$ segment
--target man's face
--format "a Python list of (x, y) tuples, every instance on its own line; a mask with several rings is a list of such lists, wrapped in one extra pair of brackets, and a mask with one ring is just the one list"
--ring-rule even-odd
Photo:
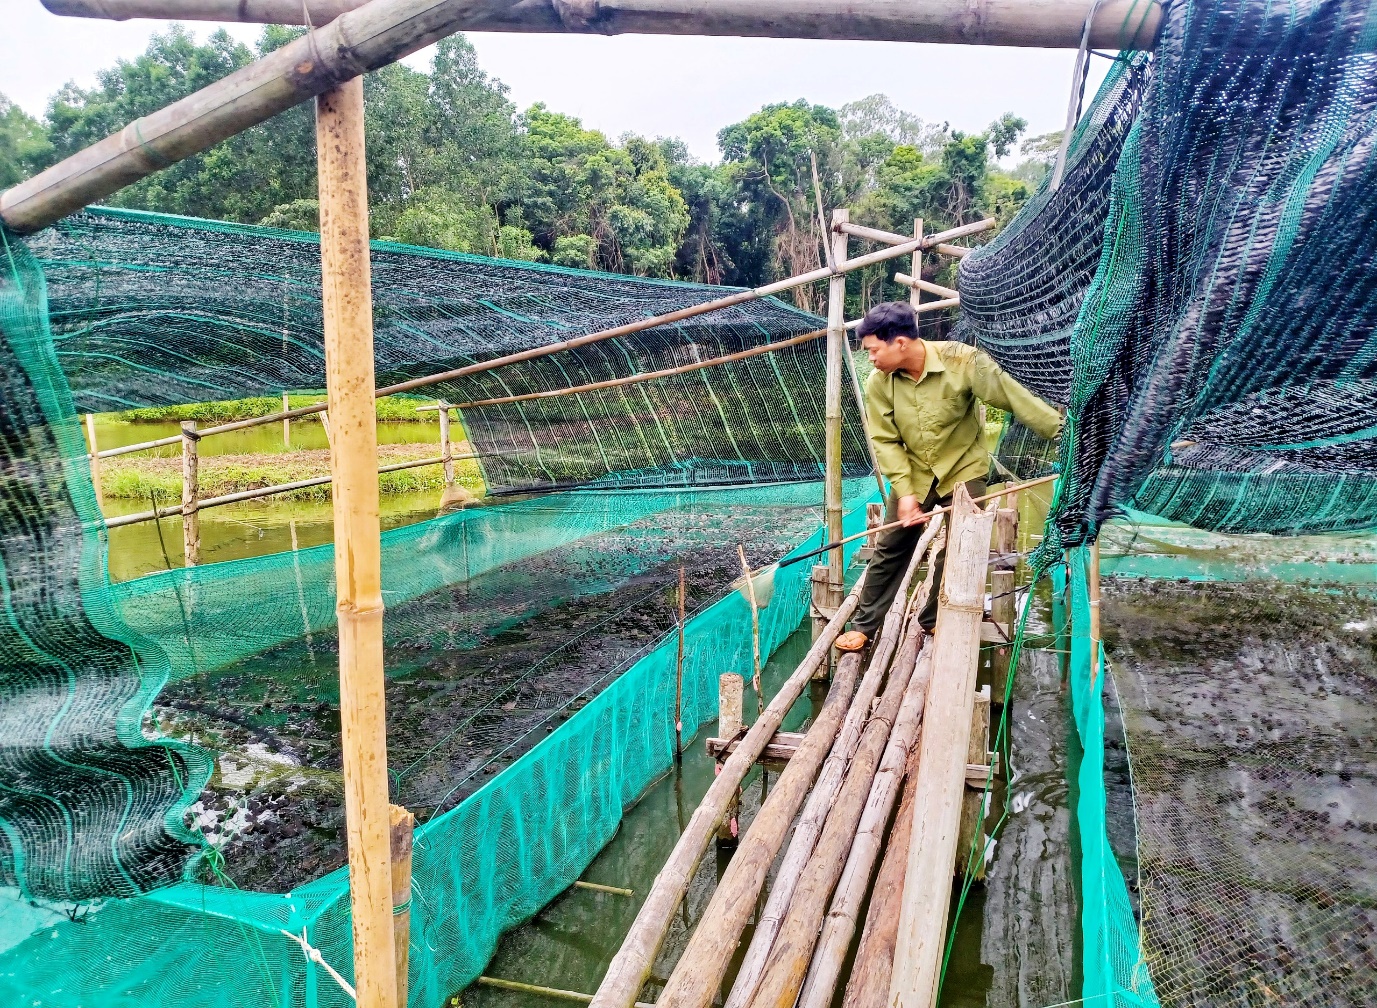
[(867, 351), (871, 364), (879, 370), (887, 374), (893, 373), (901, 368), (908, 346), (912, 342), (908, 337), (900, 336), (891, 341), (885, 341), (874, 335), (867, 335), (862, 340), (862, 347)]

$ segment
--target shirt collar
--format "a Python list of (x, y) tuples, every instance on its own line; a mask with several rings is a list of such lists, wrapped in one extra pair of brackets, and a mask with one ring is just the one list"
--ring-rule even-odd
[(905, 369), (895, 373), (900, 374), (912, 381), (919, 382), (930, 374), (943, 372), (947, 370), (934, 343), (926, 340), (922, 340), (925, 351), (923, 372), (916, 380)]

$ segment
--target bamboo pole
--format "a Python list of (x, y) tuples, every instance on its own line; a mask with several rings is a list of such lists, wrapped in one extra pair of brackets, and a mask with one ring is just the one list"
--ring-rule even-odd
[(439, 433), (443, 463), (444, 482), (447, 487), (454, 485), (455, 477), (450, 430), (450, 419), (449, 408), (443, 401), (438, 404)]
[(94, 414), (85, 414), (85, 429), (89, 452), (88, 456), (93, 486), (98, 506), (102, 503), (103, 496), (100, 460)]
[[(967, 780), (962, 802), (961, 818), (956, 849), (955, 875), (968, 876), (976, 880), (983, 880), (985, 875), (986, 836), (984, 830), (984, 821), (987, 810), (985, 789), (986, 781), (982, 779), (978, 787)], [(988, 685), (976, 692), (975, 701), (972, 710), (966, 760), (967, 767), (989, 765), (991, 757), (990, 751), (991, 691)]]
[(285, 416), (290, 410), (289, 396), (287, 391), (283, 390), (281, 395), (282, 409), (284, 416), (282, 422), (284, 450), (291, 450), (290, 426), (291, 422), (290, 417)]
[(676, 760), (682, 760), (683, 745), (682, 730), (683, 667), (685, 650), (686, 614), (686, 568), (681, 564), (679, 571), (677, 601), (678, 628), (677, 639), (676, 667), (675, 720), (675, 752)]
[(870, 888), (871, 877), (882, 850), (883, 839), (902, 784), (904, 770), (917, 737), (933, 668), (931, 647), (925, 644), (919, 657), (916, 638), (910, 637), (896, 662), (896, 674), (910, 678), (904, 700), (874, 780), (858, 828), (829, 909), (798, 1002), (799, 1008), (827, 1008), (832, 1004), (837, 983), (858, 924), (861, 907)]
[(1088, 583), (1091, 660), (1091, 688), (1095, 686), (1100, 671), (1102, 634), (1100, 600), (1100, 555), (1098, 538), (1091, 543), (1088, 553), (1087, 577)]
[[(330, 474), (289, 483), (251, 489), (198, 500), (196, 510), (201, 511), (210, 508), (332, 483), (333, 478)], [(181, 506), (171, 506), (107, 519), (105, 523), (108, 529), (116, 528), (180, 514)], [(413, 468), (440, 464), (442, 460), (439, 456), (391, 464), (379, 468), (377, 472), (381, 474)], [(454, 456), (455, 460), (478, 458), (478, 453), (469, 455)]]
[(955, 257), (959, 259), (963, 258), (973, 252), (974, 248), (962, 246), (958, 246), (939, 242), (932, 247), (932, 251), (941, 254)]
[(199, 436), (196, 432), (196, 421), (181, 422), (182, 458), (182, 503), (181, 508), (184, 554), (184, 565), (188, 567), (197, 565), (199, 559), (198, 472), (198, 446)]
[(960, 298), (953, 298), (927, 302), (923, 302), (914, 308), (915, 314), (921, 314), (960, 306)]
[[(474, 982), (478, 985), (524, 994), (532, 994), (543, 997), (580, 1002), (586, 1004), (592, 1002), (593, 996), (579, 992), (530, 984), (480, 975)], [(633, 1008), (655, 1008), (654, 1004), (637, 1002)]]
[[(913, 254), (911, 258), (911, 275), (915, 277), (922, 277), (922, 260), (923, 252), (921, 245)], [(916, 311), (921, 301), (921, 291), (915, 287), (910, 287), (909, 299), (910, 305)], [(915, 218), (914, 223), (914, 240), (922, 241), (924, 234), (924, 222), (922, 218)]]
[(576, 880), (573, 884), (574, 888), (627, 897), (635, 896), (634, 890), (627, 888), (607, 885), (580, 880)]
[(842, 658), (825, 704), (760, 809), (717, 886), (689, 942), (656, 1003), (677, 1008), (707, 1008), (713, 1001), (741, 934), (755, 910), (766, 875), (837, 734), (844, 717), (851, 722), (850, 711), (869, 703), (862, 694), (853, 705), (852, 698), (861, 665), (859, 655), (851, 654)]
[(863, 436), (872, 465), (881, 502), (886, 497), (886, 488), (876, 452), (870, 434), (865, 397), (860, 383), (853, 353), (848, 340), (845, 347), (844, 358), (853, 395), (855, 399), (862, 428)]
[(757, 696), (758, 712), (763, 711), (764, 705), (761, 677), (760, 631), (759, 612), (752, 571), (746, 556), (743, 544), (738, 543), (738, 553), (745, 581), (745, 592), (751, 613), (752, 625), (752, 645), (753, 649), (752, 686)]
[(890, 987), (904, 881), (913, 823), (913, 807), (916, 795), (918, 748), (910, 751), (901, 801), (886, 846), (882, 863), (871, 895), (864, 928), (844, 995), (843, 1008), (871, 1008), (882, 1004), (887, 997)]
[[(842, 537), (842, 387), (843, 357), (848, 348), (845, 327), (846, 280), (844, 275), (836, 274), (829, 280), (828, 301), (828, 324), (825, 389), (825, 477), (824, 490), (827, 539), (832, 542)], [(829, 608), (839, 604), (844, 573), (843, 549), (839, 547), (828, 553), (829, 593)], [(832, 260), (838, 264), (847, 261), (848, 237), (834, 229), (849, 220), (849, 209), (833, 209)]]
[(933, 283), (914, 276), (902, 273), (896, 273), (893, 277), (894, 281), (909, 288), (936, 294), (949, 299), (960, 297), (957, 290)]
[[(1013, 636), (1016, 613), (1017, 525), (1017, 510), (1011, 507), (1003, 507), (996, 512), (993, 549), (997, 559), (990, 574), (991, 592), (991, 617), (997, 624), (1006, 628), (1009, 636)], [(1001, 705), (1005, 703), (1012, 648), (1011, 644), (1005, 643), (997, 646), (992, 655), (992, 701)]]
[[(857, 698), (810, 795), (770, 889), (767, 901), (757, 920), (751, 941), (723, 1008), (743, 1008), (753, 996), (799, 880), (811, 856), (827, 816), (842, 785), (845, 770), (855, 752), (872, 703), (901, 636), (903, 618), (911, 581), (923, 558), (940, 533), (942, 522), (940, 517), (928, 526), (914, 550), (913, 557), (901, 580), (894, 604), (886, 615)], [(920, 609), (932, 587), (930, 574), (916, 601)]]
[(918, 766), (917, 798), (913, 811), (913, 835), (909, 854), (889, 1002), (891, 1008), (932, 1008), (936, 1001), (965, 774), (966, 757), (979, 656), (979, 632), (984, 613), (984, 593), (994, 513), (976, 508), (963, 483), (957, 487), (949, 534), (942, 595), (935, 634), (934, 666), (942, 670), (930, 690)]
[[(740, 674), (726, 673), (719, 676), (719, 699), (718, 736), (729, 742), (737, 737), (743, 725), (743, 706), (744, 682)], [(736, 841), (738, 825), (737, 819), (740, 797), (740, 785), (731, 796), (725, 812), (718, 823), (716, 837), (720, 843), (730, 844)], [(715, 763), (715, 773), (721, 775), (722, 759)]]
[[(756, 992), (748, 1004), (754, 1008), (794, 1008), (833, 890), (841, 874), (872, 786), (873, 777), (897, 719), (914, 667), (911, 662), (905, 670), (895, 663), (874, 713), (866, 725), (839, 792), (830, 809), (820, 837), (794, 891), (787, 914), (774, 941)], [(923, 632), (916, 622), (910, 622), (899, 650), (916, 649)]]
[(392, 805), (390, 809), (390, 839), (393, 939), (396, 971), (395, 976), (398, 1008), (407, 1008), (409, 979), (410, 909), (412, 893), (412, 871), (415, 816), (403, 807)]
[(383, 601), (380, 586), (380, 543), (373, 343), (362, 78), (355, 78), (320, 95), (317, 101), (317, 135), (324, 328), (328, 406), (335, 423), (332, 445), (333, 501), (340, 686), (340, 707), (355, 978), (359, 1008), (397, 1008), (396, 965), (392, 920), (386, 723), (382, 636)]
[(592, 1003), (599, 1008), (630, 1008), (651, 970), (674, 915), (709, 841), (747, 771), (753, 766), (819, 665), (826, 661), (835, 640), (855, 609), (864, 574), (818, 639), (726, 761), (688, 823), (664, 867), (660, 871), (625, 940), (610, 965)]

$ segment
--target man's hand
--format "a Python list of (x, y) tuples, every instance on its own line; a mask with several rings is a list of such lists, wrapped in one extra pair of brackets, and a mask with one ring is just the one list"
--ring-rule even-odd
[(906, 495), (899, 498), (898, 503), (898, 519), (906, 525), (912, 525), (924, 515), (918, 497), (914, 495)]

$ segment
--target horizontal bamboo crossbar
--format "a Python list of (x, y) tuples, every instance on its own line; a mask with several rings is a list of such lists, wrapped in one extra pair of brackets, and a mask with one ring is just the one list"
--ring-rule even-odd
[[(327, 484), (333, 480), (331, 474), (294, 482), (253, 489), (197, 500), (197, 510), (220, 506)], [(110, 529), (182, 514), (183, 506), (177, 505), (107, 519), (105, 525)], [(442, 464), (445, 460), (443, 456), (402, 462), (380, 467), (377, 473), (381, 474), (424, 466)], [(450, 457), (455, 460), (478, 458), (477, 454)]]
[(915, 314), (921, 314), (953, 307), (960, 307), (960, 298), (958, 297), (936, 301), (923, 302), (913, 308)]
[[(519, 993), (536, 995), (553, 999), (580, 1002), (586, 1004), (593, 1000), (593, 996), (579, 992), (531, 984), (485, 976), (481, 976), (474, 982), (478, 985)], [(634, 1008), (655, 1008), (652, 1004), (637, 1001)]]
[(959, 298), (959, 291), (902, 273), (896, 273), (893, 278), (895, 282), (908, 287), (935, 294), (948, 298)]
[[(913, 241), (913, 237), (894, 233), (848, 222), (834, 224), (834, 231), (889, 245), (902, 245)], [(993, 228), (996, 223), (996, 218), (986, 218), (977, 222), (953, 230), (962, 232), (958, 235), (950, 231), (930, 236), (929, 241), (936, 241), (979, 233)]]

